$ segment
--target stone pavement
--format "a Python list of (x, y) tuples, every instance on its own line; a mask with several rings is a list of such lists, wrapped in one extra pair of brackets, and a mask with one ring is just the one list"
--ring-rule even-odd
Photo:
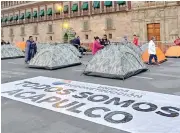
[[(121, 80), (93, 77), (81, 75), (85, 66), (91, 58), (90, 54), (81, 59), (84, 65), (72, 67), (51, 71), (47, 70), (33, 69), (27, 68), (24, 63), (24, 59), (2, 60), (2, 72), (1, 70), (2, 78), (1, 83), (10, 82), (27, 78), (30, 78), (38, 76), (43, 76), (57, 78), (86, 82), (107, 85), (115, 86), (124, 87), (132, 89), (163, 93), (176, 95), (180, 95), (180, 59), (170, 59), (166, 62), (159, 66), (150, 66), (150, 71), (146, 72), (130, 78), (124, 81)], [(111, 133), (109, 132), (118, 133), (128, 133), (123, 131), (122, 131), (105, 126), (94, 123), (77, 118), (63, 114), (51, 111), (33, 106), (15, 101), (2, 97), (1, 109), (2, 111), (2, 132), (5, 133)]]

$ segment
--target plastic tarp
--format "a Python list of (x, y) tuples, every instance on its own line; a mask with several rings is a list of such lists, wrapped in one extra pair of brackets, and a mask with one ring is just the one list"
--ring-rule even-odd
[(1, 45), (1, 59), (8, 59), (19, 58), (23, 58), (25, 56), (23, 52), (22, 53), (21, 49), (15, 46), (10, 44), (5, 44), (7, 45)]
[(86, 75), (93, 76), (97, 76), (110, 78), (125, 79), (132, 76), (144, 71), (148, 70), (147, 69), (146, 65), (143, 62), (139, 55), (127, 46), (118, 44), (119, 45), (111, 45), (107, 46), (103, 49), (97, 52), (94, 56), (89, 62), (85, 69), (84, 74)]
[(53, 45), (52, 43), (52, 45), (46, 48), (41, 49), (30, 62), (28, 66), (28, 67), (33, 68), (49, 69), (51, 70), (61, 68), (77, 65), (80, 65), (81, 63), (79, 58), (69, 49), (60, 45)]
[(171, 58), (180, 58), (180, 46), (172, 46), (166, 51), (165, 56)]

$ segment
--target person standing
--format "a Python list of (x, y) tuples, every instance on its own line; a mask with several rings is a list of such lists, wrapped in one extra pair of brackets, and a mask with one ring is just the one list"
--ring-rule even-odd
[(107, 37), (106, 33), (103, 37), (104, 38), (100, 41), (101, 45), (106, 46), (110, 44), (110, 42), (107, 38)]
[(33, 58), (37, 51), (37, 47), (35, 42), (34, 41), (32, 36), (29, 36), (29, 38), (26, 42), (25, 55), (25, 63), (27, 63)]
[(104, 46), (100, 44), (100, 42), (99, 37), (94, 37), (95, 40), (94, 41), (92, 49), (92, 55), (94, 55), (100, 50), (104, 47)]
[(174, 41), (175, 45), (176, 45), (180, 46), (180, 37), (178, 35), (178, 38)]
[(156, 65), (160, 65), (158, 63), (158, 59), (156, 53), (156, 49), (155, 40), (155, 36), (154, 38), (153, 36), (149, 42), (148, 47), (149, 59), (149, 63), (147, 64), (152, 65), (152, 60), (154, 57), (155, 63)]
[(120, 42), (124, 44), (128, 44), (129, 43), (128, 36), (127, 38), (126, 34)]
[(135, 35), (133, 35), (134, 39), (133, 38), (133, 42), (137, 47), (139, 42), (139, 41), (137, 36)]

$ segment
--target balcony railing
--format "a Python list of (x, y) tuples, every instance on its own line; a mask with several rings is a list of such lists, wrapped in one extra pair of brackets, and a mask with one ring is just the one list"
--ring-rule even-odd
[(136, 9), (151, 8), (161, 7), (168, 6), (176, 5), (179, 4), (175, 1), (147, 1), (145, 2), (134, 2), (132, 5), (132, 9)]
[(49, 21), (61, 19), (66, 18), (76, 17), (83, 16), (92, 15), (96, 15), (106, 13), (108, 13), (122, 11), (126, 11), (127, 9), (127, 5), (119, 6), (120, 5), (115, 5), (115, 7), (105, 7), (101, 9), (99, 7), (98, 9), (96, 8), (91, 10), (91, 13), (90, 10), (85, 10), (74, 12), (71, 11), (67, 13), (61, 12), (63, 13), (52, 14), (52, 16), (39, 16), (36, 18), (25, 19), (16, 21), (14, 20), (11, 22), (9, 22), (9, 21), (5, 23), (6, 22), (2, 22), (2, 26), (14, 25), (21, 24), (33, 23), (38, 22)]

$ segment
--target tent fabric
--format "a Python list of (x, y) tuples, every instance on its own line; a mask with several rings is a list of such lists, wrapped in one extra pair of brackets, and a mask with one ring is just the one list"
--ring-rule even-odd
[[(164, 53), (162, 52), (160, 48), (156, 47), (156, 54), (158, 59), (158, 63), (161, 63), (167, 61), (167, 58), (166, 58)], [(149, 61), (149, 56), (148, 49), (147, 49), (143, 52), (142, 56), (142, 60), (143, 58), (144, 63), (148, 63)], [(155, 62), (153, 58), (152, 62)]]
[(116, 43), (116, 45), (120, 44), (121, 45), (125, 45), (135, 52), (136, 53), (141, 57), (142, 53), (142, 50), (139, 48), (141, 47), (139, 47), (134, 44), (130, 42), (120, 41), (122, 42)]
[(28, 66), (28, 67), (32, 68), (36, 68), (47, 69), (52, 70), (60, 68), (68, 67), (76, 65), (80, 65), (81, 63), (79, 58), (70, 50), (67, 48), (59, 46), (61, 45), (56, 45), (50, 44), (52, 45), (48, 47), (40, 50), (40, 52), (35, 55), (35, 56), (30, 62)]
[(104, 48), (96, 53), (92, 59), (93, 60), (90, 60), (83, 73), (84, 74), (90, 76), (96, 76), (110, 78), (125, 79), (132, 76), (144, 71), (148, 70), (147, 69), (146, 65), (144, 64), (142, 60), (137, 53), (136, 53), (131, 49), (125, 45), (109, 45)]
[(10, 44), (11, 45), (1, 45), (1, 59), (8, 59), (19, 58), (23, 58), (24, 57), (24, 53), (20, 50), (22, 49), (19, 49), (19, 48), (15, 46)]
[(171, 58), (180, 58), (180, 46), (172, 46), (166, 51), (165, 56)]
[(26, 43), (27, 42), (16, 42), (16, 48), (17, 46), (20, 50), (21, 48), (21, 51), (25, 51)]
[(71, 50), (76, 56), (81, 57), (81, 55), (77, 48), (71, 44), (61, 44), (61, 46), (65, 47)]
[[(76, 48), (71, 44), (67, 44), (57, 43), (56, 45), (60, 46), (57, 48), (63, 47), (67, 48), (73, 52), (77, 57), (81, 57), (81, 55), (77, 48)], [(37, 52), (39, 52), (43, 49), (51, 46), (51, 44), (44, 43), (44, 45), (42, 42), (41, 44), (37, 44)]]
[(47, 43), (38, 43), (37, 46), (37, 53), (41, 51), (42, 49), (47, 48), (51, 46), (51, 44)]

